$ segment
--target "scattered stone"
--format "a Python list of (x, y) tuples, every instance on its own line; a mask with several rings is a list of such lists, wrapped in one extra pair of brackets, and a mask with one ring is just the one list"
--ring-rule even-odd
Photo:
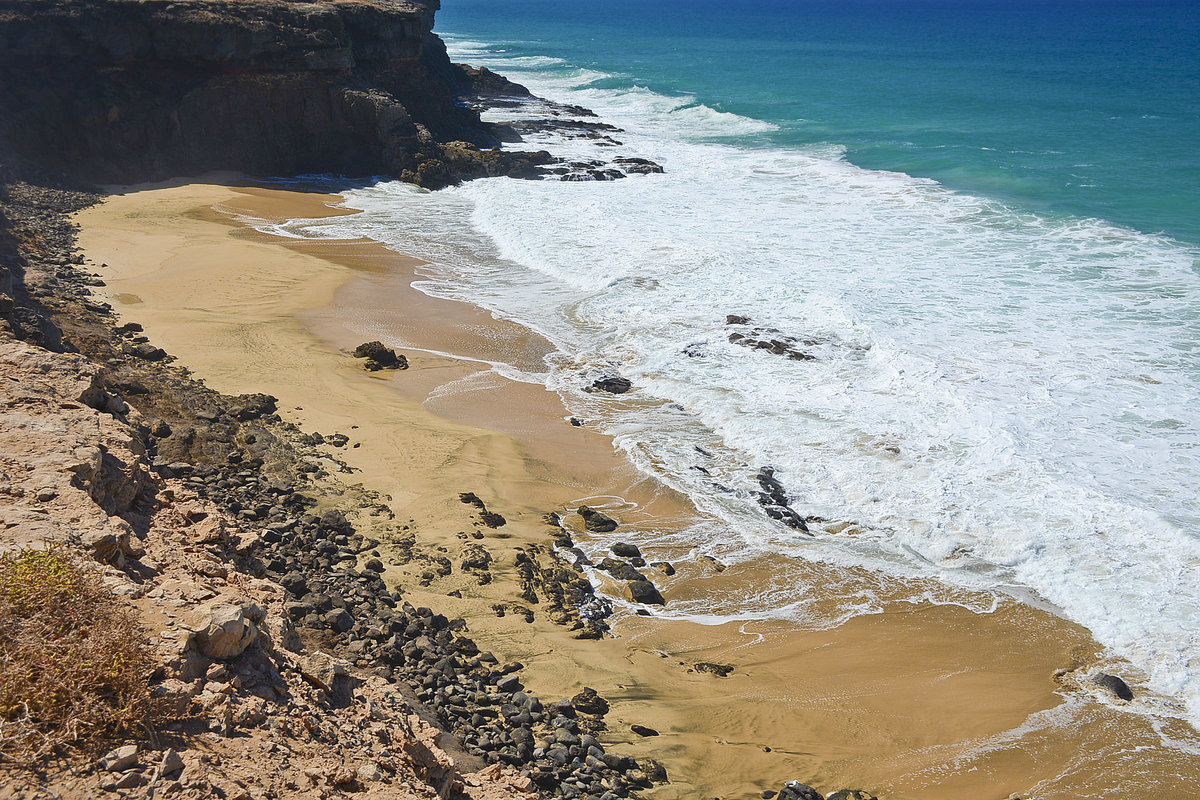
[(659, 732), (651, 728), (636, 724), (630, 726), (631, 731), (640, 736), (645, 737), (649, 737), (660, 736)]
[(158, 773), (160, 777), (166, 777), (178, 772), (183, 769), (185, 765), (183, 760), (179, 753), (173, 749), (168, 748), (164, 753), (158, 767)]
[(102, 769), (112, 772), (122, 772), (136, 765), (138, 761), (139, 749), (136, 744), (129, 744), (110, 751), (100, 758), (99, 765)]

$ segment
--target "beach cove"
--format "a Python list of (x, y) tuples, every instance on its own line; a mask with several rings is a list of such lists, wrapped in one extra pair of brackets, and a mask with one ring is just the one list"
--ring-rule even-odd
[[(1030, 604), (988, 599), (983, 614), (968, 593), (934, 585), (915, 586), (866, 571), (779, 556), (724, 566), (694, 556), (683, 534), (703, 516), (687, 499), (635, 469), (602, 433), (572, 425), (559, 397), (538, 385), (504, 378), (495, 363), (536, 373), (554, 346), (537, 334), (471, 305), (432, 297), (411, 288), (423, 265), (369, 240), (305, 240), (273, 236), (255, 229), (288, 220), (350, 213), (334, 195), (231, 182), (226, 180), (123, 189), (77, 217), (82, 248), (106, 283), (105, 294), (123, 320), (139, 322), (148, 336), (215, 389), (228, 393), (265, 392), (277, 397), (281, 415), (306, 429), (349, 436), (349, 447), (330, 449), (365, 486), (387, 495), (396, 514), (411, 521), (417, 550), (458, 560), (463, 545), (482, 540), (494, 560), (493, 581), (481, 586), (462, 568), (426, 580), (427, 562), (389, 563), (383, 575), (413, 602), (466, 618), (477, 641), (504, 660), (520, 660), (527, 688), (548, 700), (592, 687), (613, 705), (601, 740), (662, 761), (671, 778), (653, 797), (747, 797), (796, 777), (819, 788), (859, 786), (886, 798), (1010, 797), (1155, 796), (1196, 786), (1195, 757), (1162, 741), (1195, 736), (1188, 728), (1122, 708), (1085, 680), (1101, 666), (1101, 649), (1084, 630)], [(620, 604), (609, 639), (577, 639), (521, 596), (516, 548), (551, 550), (549, 512), (559, 513), (575, 543), (597, 562), (615, 540), (636, 543), (648, 560), (672, 563), (676, 576), (653, 574), (669, 605), (697, 596), (734, 598), (777, 581), (804, 587), (811, 603), (835, 608), (867, 586), (880, 609), (819, 630), (768, 619), (708, 625), (638, 615)], [(393, 374), (367, 373), (349, 351), (374, 338), (408, 355), (410, 369)], [(609, 538), (587, 533), (574, 509), (585, 503), (603, 509), (621, 524)], [(458, 493), (473, 492), (508, 522), (495, 530), (475, 525)], [(734, 667), (726, 677), (694, 669), (700, 662)], [(636, 737), (630, 725), (652, 727), (660, 736)], [(619, 583), (600, 584), (619, 600)], [(611, 403), (638, 403), (636, 393)]]

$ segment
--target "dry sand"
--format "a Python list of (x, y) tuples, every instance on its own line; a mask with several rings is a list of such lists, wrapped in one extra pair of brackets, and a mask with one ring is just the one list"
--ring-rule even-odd
[[(560, 399), (539, 386), (511, 382), (489, 371), (489, 362), (506, 362), (537, 372), (551, 345), (536, 335), (467, 304), (431, 298), (410, 287), (421, 265), (370, 241), (302, 242), (256, 232), (242, 218), (277, 220), (343, 213), (335, 195), (213, 182), (130, 188), (79, 215), (81, 245), (107, 284), (107, 295), (122, 318), (143, 324), (149, 337), (215, 388), (230, 393), (264, 391), (279, 397), (281, 414), (310, 431), (346, 433), (356, 445), (335, 452), (354, 472), (345, 478), (391, 495), (393, 509), (415, 529), (419, 550), (453, 556), (477, 530), (497, 559), (494, 582), (482, 587), (458, 572), (421, 587), (421, 561), (388, 569), (413, 602), (467, 618), (475, 639), (503, 659), (521, 659), (529, 688), (549, 700), (592, 686), (613, 703), (606, 740), (665, 762), (673, 782), (651, 792), (656, 798), (748, 798), (797, 778), (827, 792), (847, 786), (867, 789), (885, 798), (1002, 800), (1015, 793), (1042, 798), (1200, 796), (1197, 756), (1163, 746), (1161, 733), (1195, 743), (1191, 728), (1120, 710), (1072, 681), (1097, 669), (1099, 648), (1085, 631), (1046, 612), (1008, 600), (988, 615), (955, 604), (897, 601), (923, 590), (866, 573), (769, 557), (720, 572), (676, 544), (697, 513), (686, 500), (638, 474), (601, 433), (569, 425)], [(531, 624), (515, 613), (496, 617), (493, 605), (518, 606), (514, 549), (548, 543), (543, 514), (591, 500), (610, 503), (626, 530), (677, 542), (652, 554), (677, 560), (679, 575), (663, 584), (668, 600), (701, 594), (730, 599), (781, 581), (809, 593), (815, 606), (835, 606), (864, 587), (880, 598), (884, 613), (857, 616), (828, 631), (772, 621), (710, 626), (636, 616), (621, 617), (612, 639), (580, 641), (536, 612)], [(367, 373), (348, 351), (369, 337), (401, 345), (413, 368), (397, 373)], [(510, 521), (496, 532), (480, 527), (456, 494), (472, 490)], [(728, 678), (694, 671), (695, 662), (733, 665)], [(662, 733), (644, 740), (629, 731), (635, 722)], [(568, 517), (582, 547), (599, 547)]]

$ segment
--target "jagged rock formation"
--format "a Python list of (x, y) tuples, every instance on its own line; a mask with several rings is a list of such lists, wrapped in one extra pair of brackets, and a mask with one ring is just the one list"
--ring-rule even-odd
[[(478, 150), (498, 141), (476, 112), (454, 102), (457, 92), (470, 91), (477, 76), (451, 65), (442, 42), (430, 32), (438, 0), (340, 0), (305, 4), (291, 0), (3, 0), (0, 4), (0, 159), (29, 164), (78, 182), (136, 182), (227, 169), (263, 175), (335, 172), (350, 175), (387, 174), (438, 187), (459, 178), (509, 173), (515, 160), (519, 172), (548, 157), (514, 154), (516, 159)], [(448, 160), (441, 146), (456, 143)]]

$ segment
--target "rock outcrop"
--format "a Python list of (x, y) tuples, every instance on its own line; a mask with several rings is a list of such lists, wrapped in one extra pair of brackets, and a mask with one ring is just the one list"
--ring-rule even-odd
[[(387, 174), (434, 187), (454, 182), (464, 166), (472, 176), (508, 174), (507, 156), (484, 156), (498, 140), (476, 111), (455, 103), (465, 84), (502, 85), (479, 71), (469, 75), (450, 64), (443, 43), (431, 33), (437, 0), (345, 0), (310, 3), (288, 0), (6, 0), (0, 3), (0, 159), (35, 165), (44, 172), (69, 176), (72, 182), (126, 183), (227, 169), (268, 176), (323, 172), (365, 176)], [(442, 143), (462, 142), (447, 160)], [(520, 169), (528, 169), (530, 158), (526, 153)]]

